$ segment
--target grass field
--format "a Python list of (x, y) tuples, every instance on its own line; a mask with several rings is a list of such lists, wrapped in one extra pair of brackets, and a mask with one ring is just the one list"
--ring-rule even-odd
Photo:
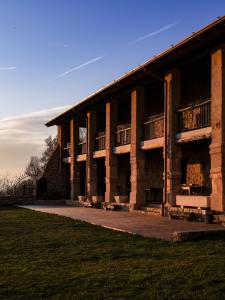
[(41, 213), (19, 208), (1, 207), (0, 215), (0, 299), (152, 299), (225, 299), (225, 234), (220, 234), (204, 240), (182, 243), (167, 242), (113, 231), (63, 217)]

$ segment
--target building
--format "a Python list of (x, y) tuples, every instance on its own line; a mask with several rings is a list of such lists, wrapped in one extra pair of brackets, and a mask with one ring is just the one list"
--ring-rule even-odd
[(101, 202), (112, 205), (116, 204), (131, 209), (140, 209), (144, 207), (157, 208), (162, 212), (168, 207), (191, 207), (197, 210), (208, 209), (218, 212), (225, 211), (225, 16), (224, 16), (157, 56), (96, 92), (65, 112), (50, 121), (45, 125), (58, 127), (58, 147), (53, 156), (54, 164), (50, 160), (46, 180), (46, 189), (57, 189), (64, 198), (70, 199), (71, 204), (80, 199), (91, 203)]

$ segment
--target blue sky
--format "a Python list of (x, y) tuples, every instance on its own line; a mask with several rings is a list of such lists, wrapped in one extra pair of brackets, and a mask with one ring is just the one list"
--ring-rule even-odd
[[(103, 0), (64, 1), (54, 0), (0, 0), (0, 102), (1, 106), (0, 115), (0, 124), (4, 124), (12, 117), (15, 123), (15, 118), (20, 119), (40, 111), (40, 124), (34, 126), (42, 126), (36, 130), (42, 132), (40, 139), (52, 132), (46, 129), (41, 124), (43, 111), (48, 109), (49, 114), (44, 113), (45, 118), (51, 117), (65, 109), (65, 105), (72, 104), (98, 89), (112, 80), (137, 66), (158, 53), (214, 20), (225, 13), (225, 2), (221, 0), (212, 1), (194, 0), (185, 1), (177, 0), (168, 1), (162, 0), (155, 1), (147, 0)], [(6, 132), (2, 141), (2, 130), (0, 125), (0, 140), (4, 143), (4, 152), (7, 147)], [(21, 163), (18, 168), (22, 168), (28, 157), (28, 152), (25, 157), (20, 159)], [(38, 154), (42, 149), (35, 146), (29, 151)]]

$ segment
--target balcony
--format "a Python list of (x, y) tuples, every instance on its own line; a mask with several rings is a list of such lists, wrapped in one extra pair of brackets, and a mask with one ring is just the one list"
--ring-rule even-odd
[(71, 157), (70, 159), (71, 155), (71, 146), (69, 142), (67, 144), (66, 142), (66, 147), (63, 148), (64, 152), (63, 157), (63, 162), (66, 163), (70, 163)]
[(116, 146), (122, 146), (130, 144), (131, 138), (131, 128), (129, 127), (126, 128), (118, 129), (116, 133)]
[(192, 130), (199, 129), (211, 126), (211, 100), (208, 99), (203, 102), (195, 103), (193, 103), (189, 106), (178, 110), (179, 116), (179, 126), (180, 132), (184, 132)]
[(149, 119), (145, 122), (144, 123), (144, 140), (149, 140), (163, 137), (164, 135), (164, 113), (156, 115), (154, 115), (147, 118)]
[(105, 131), (101, 131), (103, 132), (99, 132), (97, 137), (95, 139), (95, 151), (100, 151), (105, 149), (105, 145), (106, 135)]
[(78, 145), (78, 155), (86, 154), (87, 152), (87, 146), (86, 141), (84, 142), (80, 142)]

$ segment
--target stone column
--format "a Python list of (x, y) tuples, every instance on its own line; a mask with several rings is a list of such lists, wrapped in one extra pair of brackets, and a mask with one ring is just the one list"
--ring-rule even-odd
[(211, 164), (211, 181), (212, 185), (211, 204), (211, 209), (218, 211), (222, 211), (225, 210), (225, 43), (212, 52), (211, 57), (211, 113), (212, 135), (212, 140), (210, 148)]
[(92, 195), (93, 196), (97, 195), (97, 163), (96, 159), (93, 159), (93, 155), (95, 142), (95, 139), (97, 131), (97, 126), (96, 113), (97, 112), (93, 111), (87, 113), (87, 148), (86, 169), (87, 189), (87, 195), (88, 199), (90, 199)]
[(164, 149), (164, 159), (166, 155), (167, 161), (167, 174), (164, 174), (166, 179), (167, 189), (167, 195), (165, 200), (164, 198), (164, 203), (166, 203), (166, 206), (172, 206), (176, 204), (176, 195), (179, 194), (180, 189), (181, 171), (181, 146), (176, 143), (176, 135), (179, 131), (179, 121), (177, 111), (180, 107), (181, 93), (180, 76), (180, 72), (178, 69), (174, 69), (164, 77), (167, 83), (167, 153), (165, 153), (165, 146)]
[(73, 118), (73, 119), (70, 120), (70, 157), (71, 161), (70, 166), (70, 171), (71, 191), (71, 202), (73, 203), (74, 200), (78, 200), (78, 196), (80, 195), (80, 167), (78, 162), (77, 161), (78, 150), (79, 136), (79, 128), (78, 121)]
[(59, 124), (57, 128), (57, 135), (59, 151), (58, 168), (58, 172), (59, 180), (58, 184), (61, 186), (57, 187), (61, 192), (63, 197), (66, 197), (66, 179), (65, 181), (66, 176), (65, 163), (63, 162), (64, 154), (64, 148), (66, 145), (66, 124)]
[(131, 208), (138, 209), (142, 206), (142, 204), (145, 199), (145, 192), (144, 188), (145, 178), (145, 156), (144, 152), (140, 149), (140, 143), (142, 139), (142, 135), (144, 112), (144, 87), (139, 87), (131, 92), (131, 148), (130, 153), (131, 175), (131, 183), (130, 202)]
[(62, 123), (61, 125), (58, 125), (57, 130), (57, 135), (59, 150), (59, 172), (63, 171), (62, 170), (63, 158), (63, 151), (64, 151), (63, 149), (65, 145), (65, 127)]
[(114, 195), (116, 195), (118, 191), (118, 173), (117, 158), (115, 154), (113, 154), (113, 149), (115, 146), (116, 141), (116, 137), (117, 113), (117, 103), (116, 101), (106, 102), (106, 139), (105, 148), (106, 152), (105, 161), (106, 173), (106, 177), (105, 179), (106, 183), (105, 202), (114, 202)]

